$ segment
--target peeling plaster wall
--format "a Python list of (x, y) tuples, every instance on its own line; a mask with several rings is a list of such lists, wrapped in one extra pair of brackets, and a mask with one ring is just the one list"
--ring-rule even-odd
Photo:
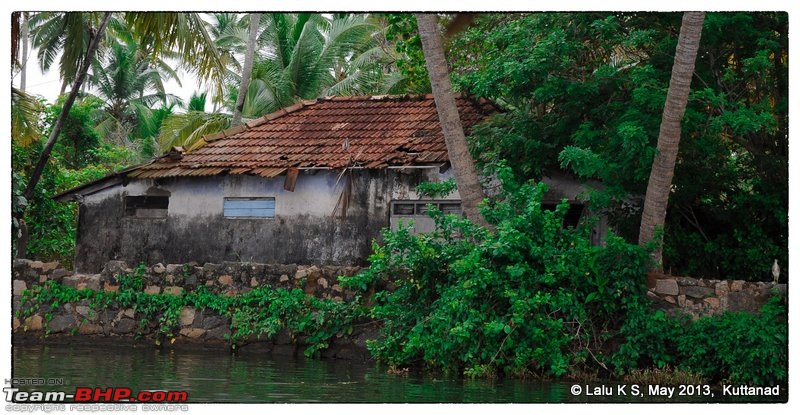
[[(352, 170), (352, 193), (346, 219), (332, 216), (346, 181), (335, 171), (304, 171), (298, 178), (294, 193), (283, 190), (284, 176), (270, 179), (243, 175), (132, 181), (126, 185), (115, 186), (84, 197), (80, 206), (75, 264), (77, 272), (98, 272), (108, 260), (124, 260), (130, 263), (171, 263), (241, 261), (277, 263), (362, 265), (370, 253), (372, 240), (379, 238), (381, 229), (389, 226), (390, 200), (419, 199), (414, 189), (420, 182), (446, 180), (448, 174), (435, 169), (412, 169)], [(167, 218), (141, 218), (124, 216), (124, 197), (142, 195), (154, 187), (171, 193)], [(225, 197), (276, 197), (275, 218), (223, 218), (223, 201)]]

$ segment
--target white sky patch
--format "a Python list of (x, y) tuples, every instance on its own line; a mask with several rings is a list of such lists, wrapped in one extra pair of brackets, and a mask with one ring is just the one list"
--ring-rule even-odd
[[(37, 50), (30, 47), (27, 59), (23, 58), (27, 62), (26, 81), (26, 92), (32, 95), (39, 95), (50, 103), (54, 103), (58, 97), (62, 83), (59, 74), (58, 62), (61, 58), (61, 53), (56, 57), (49, 71), (43, 73), (40, 68), (40, 64), (37, 55)], [(165, 59), (176, 71), (180, 80), (180, 84), (174, 80), (170, 79), (164, 85), (166, 93), (175, 95), (183, 100), (187, 104), (192, 94), (197, 91), (203, 92), (209, 87), (204, 83), (198, 84), (198, 78), (191, 72), (179, 68), (180, 63), (170, 59)], [(20, 72), (15, 70), (12, 74), (12, 85), (18, 88), (20, 81)], [(212, 111), (212, 103), (209, 95), (206, 104), (206, 111)], [(65, 93), (69, 93), (71, 85), (67, 85)], [(88, 93), (94, 93), (93, 89), (89, 88)]]

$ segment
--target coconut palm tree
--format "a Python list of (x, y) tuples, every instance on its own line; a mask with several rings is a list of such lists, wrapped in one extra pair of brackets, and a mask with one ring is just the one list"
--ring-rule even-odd
[(39, 12), (30, 14), (29, 20), (30, 34), (32, 41), (32, 46), (37, 49), (37, 55), (41, 71), (46, 72), (50, 70), (56, 59), (60, 55), (58, 65), (60, 77), (62, 81), (61, 94), (65, 91), (68, 85), (73, 83), (77, 78), (88, 48), (93, 36), (102, 35), (98, 30), (101, 14), (84, 12), (71, 12), (67, 13), (55, 12)]
[(243, 18), (243, 15), (239, 13), (207, 13), (204, 20), (209, 34), (214, 43), (217, 47), (217, 51), (226, 68), (228, 68), (229, 75), (237, 74), (241, 72), (241, 65), (234, 55), (245, 52), (248, 36), (249, 29), (248, 19)]
[(178, 57), (184, 69), (195, 74), (199, 81), (210, 81), (215, 100), (223, 100), (224, 83), (228, 71), (224, 61), (219, 54), (218, 48), (208, 31), (208, 26), (199, 13), (151, 12), (126, 12), (123, 19), (133, 35), (134, 39), (148, 51), (150, 56), (157, 57), (173, 55)]
[(166, 93), (164, 85), (165, 81), (174, 80), (180, 85), (180, 80), (174, 69), (161, 58), (144, 55), (135, 41), (129, 40), (124, 42), (113, 41), (102, 58), (94, 60), (91, 73), (87, 83), (106, 104), (105, 110), (97, 128), (101, 135), (106, 136), (112, 132), (132, 128), (136, 129), (139, 137), (150, 137), (157, 128), (153, 123), (152, 107), (159, 103), (164, 107), (181, 101), (178, 97)]
[(473, 161), (468, 149), (464, 134), (462, 125), (450, 82), (449, 73), (435, 14), (417, 14), (416, 16), (432, 90), (448, 151), (448, 157), (453, 168), (455, 181), (461, 197), (463, 209), (466, 217), (475, 223), (484, 226), (489, 226), (478, 210), (479, 203), (483, 200), (484, 196)]
[[(43, 70), (48, 69), (60, 51), (62, 57), (59, 67), (64, 86), (72, 81), (72, 88), (53, 127), (35, 168), (29, 178), (24, 197), (30, 199), (63, 126), (64, 121), (71, 108), (86, 77), (91, 63), (105, 36), (105, 30), (112, 18), (112, 12), (98, 13), (69, 12), (65, 13), (43, 12), (31, 16), (30, 22), (34, 45), (38, 48)], [(225, 69), (209, 36), (203, 21), (197, 13), (130, 13), (124, 13), (124, 19), (136, 41), (148, 47), (151, 56), (155, 58), (176, 52), (185, 66), (194, 70), (200, 79), (209, 79), (221, 95)]]
[[(241, 109), (242, 118), (255, 118), (293, 104), (302, 99), (310, 99), (326, 95), (354, 95), (386, 92), (384, 67), (393, 59), (377, 42), (382, 34), (380, 25), (365, 15), (338, 14), (331, 17), (308, 13), (294, 14), (261, 14), (260, 23), (261, 32), (255, 47), (253, 70)], [(159, 138), (160, 147), (165, 150), (179, 142), (189, 149), (204, 144), (199, 138), (213, 131), (211, 126), (230, 125), (224, 121), (225, 115), (216, 111), (211, 114), (199, 112), (173, 115), (163, 128)], [(232, 112), (236, 108), (239, 89), (230, 86), (226, 108)], [(192, 126), (198, 127), (198, 131), (191, 130)]]
[(233, 110), (232, 121), (231, 125), (236, 126), (242, 124), (242, 111), (246, 94), (250, 83), (257, 40), (260, 23), (260, 13), (252, 13), (250, 17), (249, 32), (244, 62), (241, 76), (241, 80), (237, 94), (236, 102)]
[[(63, 56), (79, 55), (80, 67), (73, 73), (74, 62), (65, 62), (62, 58), (62, 64), (68, 69), (61, 68), (62, 77), (75, 75), (72, 88), (53, 127), (35, 168), (29, 178), (24, 196), (30, 200), (46, 163), (60, 133), (67, 115), (75, 100), (88, 72), (91, 63), (101, 43), (105, 29), (111, 18), (111, 12), (105, 12), (96, 29), (91, 26), (87, 29), (89, 33), (88, 46), (84, 54), (76, 53), (73, 49), (81, 49), (82, 43), (78, 43), (69, 47), (64, 47)], [(63, 13), (70, 16), (64, 18), (64, 22), (73, 22), (76, 17), (83, 18), (82, 13)], [(63, 39), (68, 39), (73, 36), (79, 39), (84, 39), (83, 35), (72, 33), (61, 37)], [(87, 16), (87, 24), (91, 24), (95, 16)], [(76, 32), (75, 23), (70, 23), (67, 27)]]
[[(640, 228), (639, 245), (646, 245), (653, 241), (656, 229), (664, 226), (669, 197), (681, 134), (681, 123), (686, 107), (704, 20), (704, 12), (686, 12), (683, 17), (664, 109), (657, 144), (658, 152), (654, 159), (646, 193)], [(653, 252), (652, 256), (658, 268), (662, 267), (662, 250), (660, 246)], [(659, 237), (659, 242), (664, 237)]]
[[(262, 22), (263, 31), (259, 37), (265, 51), (265, 58), (255, 64), (251, 88), (256, 91), (248, 91), (248, 97), (261, 99), (259, 104), (251, 103), (250, 107), (265, 112), (271, 112), (290, 105), (302, 99), (311, 99), (321, 96), (333, 94), (345, 95), (378, 93), (382, 90), (379, 80), (374, 77), (367, 76), (366, 68), (387, 54), (376, 51), (376, 40), (381, 28), (366, 15), (346, 14), (337, 14), (332, 17), (306, 13), (293, 14), (276, 13), (263, 15)], [(243, 109), (243, 114), (253, 116), (263, 115), (263, 113), (248, 113)]]
[(22, 48), (19, 52), (19, 56), (15, 53), (13, 58), (16, 60), (16, 65), (18, 66), (20, 79), (19, 88), (21, 92), (26, 92), (27, 74), (27, 61), (29, 57), (29, 46), (30, 42), (29, 29), (29, 12), (19, 12), (19, 34), (18, 41), (22, 44)]

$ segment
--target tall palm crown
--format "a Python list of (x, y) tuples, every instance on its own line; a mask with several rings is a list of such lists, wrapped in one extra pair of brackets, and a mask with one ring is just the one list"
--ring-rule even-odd
[(296, 14), (275, 13), (262, 15), (262, 32), (259, 37), (263, 58), (257, 59), (243, 113), (247, 116), (256, 117), (292, 104), (301, 99), (309, 99), (324, 95), (354, 95), (382, 92), (379, 60), (387, 56), (376, 44), (381, 29), (368, 15), (338, 14), (330, 18), (317, 14), (302, 13)]
[(157, 104), (166, 105), (180, 101), (176, 96), (166, 93), (164, 85), (165, 81), (173, 80), (180, 84), (180, 80), (174, 69), (162, 59), (149, 56), (140, 49), (136, 42), (130, 40), (113, 42), (102, 56), (94, 61), (88, 83), (106, 104), (106, 111), (108, 115), (97, 128), (102, 132), (126, 124), (137, 127), (141, 136), (150, 136), (157, 126), (150, 125), (153, 118), (151, 108)]
[(244, 51), (247, 39), (248, 21), (240, 13), (207, 13), (205, 21), (208, 34), (217, 48), (217, 52), (228, 70), (227, 76), (233, 75), (233, 79), (241, 70), (241, 65), (234, 54), (245, 52)]
[(100, 14), (96, 13), (78, 12), (61, 13), (57, 12), (39, 12), (31, 14), (29, 22), (33, 48), (37, 49), (38, 61), (42, 72), (47, 72), (52, 66), (59, 54), (62, 54), (58, 64), (61, 79), (65, 86), (72, 83), (76, 78), (84, 58), (84, 53), (95, 33), (92, 28), (97, 26), (97, 22), (100, 18)]

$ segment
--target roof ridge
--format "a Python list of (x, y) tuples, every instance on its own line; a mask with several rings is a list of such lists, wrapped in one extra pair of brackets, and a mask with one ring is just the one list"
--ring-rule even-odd
[[(332, 101), (381, 101), (404, 100), (425, 100), (434, 99), (434, 95), (432, 93), (422, 94), (395, 94), (373, 95), (347, 96), (327, 96), (319, 98), (317, 100)], [(451, 92), (455, 99), (470, 99), (474, 101), (483, 100), (484, 98), (461, 91), (462, 92)]]
[(433, 99), (433, 94), (382, 94), (380, 95), (367, 95), (345, 96), (327, 96), (319, 98), (320, 100), (331, 101), (379, 101), (400, 100), (404, 99), (409, 100), (416, 100)]

